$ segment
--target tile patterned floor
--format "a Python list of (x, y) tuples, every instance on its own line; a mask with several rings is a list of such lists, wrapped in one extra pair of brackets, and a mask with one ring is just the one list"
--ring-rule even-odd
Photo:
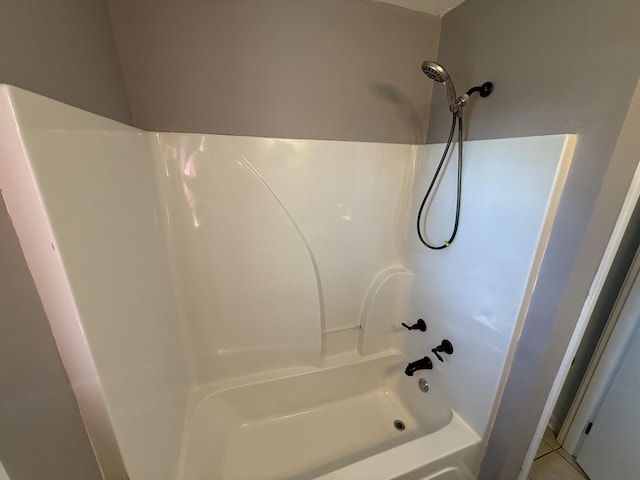
[(551, 430), (547, 429), (536, 454), (536, 457), (529, 475), (529, 480), (588, 480), (588, 476), (582, 470), (571, 455), (564, 451), (555, 439), (555, 435)]

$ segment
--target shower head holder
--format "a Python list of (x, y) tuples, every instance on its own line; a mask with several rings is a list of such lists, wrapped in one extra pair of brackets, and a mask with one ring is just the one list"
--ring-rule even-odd
[(475, 86), (470, 89), (464, 94), (456, 98), (454, 102), (450, 106), (450, 111), (458, 116), (462, 116), (462, 109), (466, 104), (472, 94), (477, 92), (483, 98), (488, 96), (492, 93), (493, 89), (493, 84), (490, 82), (486, 82), (479, 86)]

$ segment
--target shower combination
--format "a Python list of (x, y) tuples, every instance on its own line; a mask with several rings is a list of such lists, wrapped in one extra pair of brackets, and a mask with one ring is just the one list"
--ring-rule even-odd
[[(447, 88), (446, 92), (449, 109), (452, 114), (452, 122), (447, 142), (440, 161), (421, 203), (417, 218), (417, 233), (422, 244), (430, 249), (439, 250), (449, 247), (454, 240), (457, 234), (460, 213), (462, 178), (463, 134), (463, 108), (473, 93), (478, 93), (482, 97), (487, 97), (493, 90), (492, 82), (486, 82), (480, 86), (474, 86), (464, 94), (458, 97), (450, 76), (443, 66), (433, 61), (424, 61), (421, 66), (423, 73), (436, 82), (442, 84)], [(451, 235), (440, 245), (430, 245), (422, 234), (421, 220), (425, 205), (436, 183), (441, 170), (444, 164), (452, 142), (456, 127), (456, 122), (458, 126), (458, 165), (456, 207), (454, 223)]]

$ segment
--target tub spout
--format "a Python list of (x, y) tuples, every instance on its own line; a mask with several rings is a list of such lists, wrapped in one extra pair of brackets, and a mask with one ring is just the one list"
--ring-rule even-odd
[(414, 372), (419, 370), (426, 369), (432, 369), (433, 367), (432, 360), (426, 356), (414, 362), (410, 362), (407, 366), (404, 373), (408, 376), (413, 376)]

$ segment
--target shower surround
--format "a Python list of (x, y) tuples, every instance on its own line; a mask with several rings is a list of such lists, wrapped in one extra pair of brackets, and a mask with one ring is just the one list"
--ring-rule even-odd
[[(466, 142), (460, 228), (455, 244), (441, 252), (428, 251), (420, 245), (414, 232), (415, 211), (441, 153), (442, 145), (404, 145), (144, 132), (13, 87), (0, 86), (0, 187), (45, 308), (105, 478), (130, 480), (276, 478), (461, 479), (474, 477), (499, 396), (503, 378), (535, 282), (575, 144), (571, 135)], [(455, 172), (448, 168), (427, 214), (426, 235), (436, 241), (449, 232), (455, 206)], [(445, 338), (453, 342), (454, 354), (411, 377), (402, 374), (407, 362), (424, 357)], [(428, 332), (404, 331), (400, 323), (412, 324), (424, 317)], [(420, 376), (429, 382), (428, 394), (417, 389)], [(404, 431), (394, 429), (395, 419), (404, 421)], [(253, 451), (251, 464), (242, 454)]]

